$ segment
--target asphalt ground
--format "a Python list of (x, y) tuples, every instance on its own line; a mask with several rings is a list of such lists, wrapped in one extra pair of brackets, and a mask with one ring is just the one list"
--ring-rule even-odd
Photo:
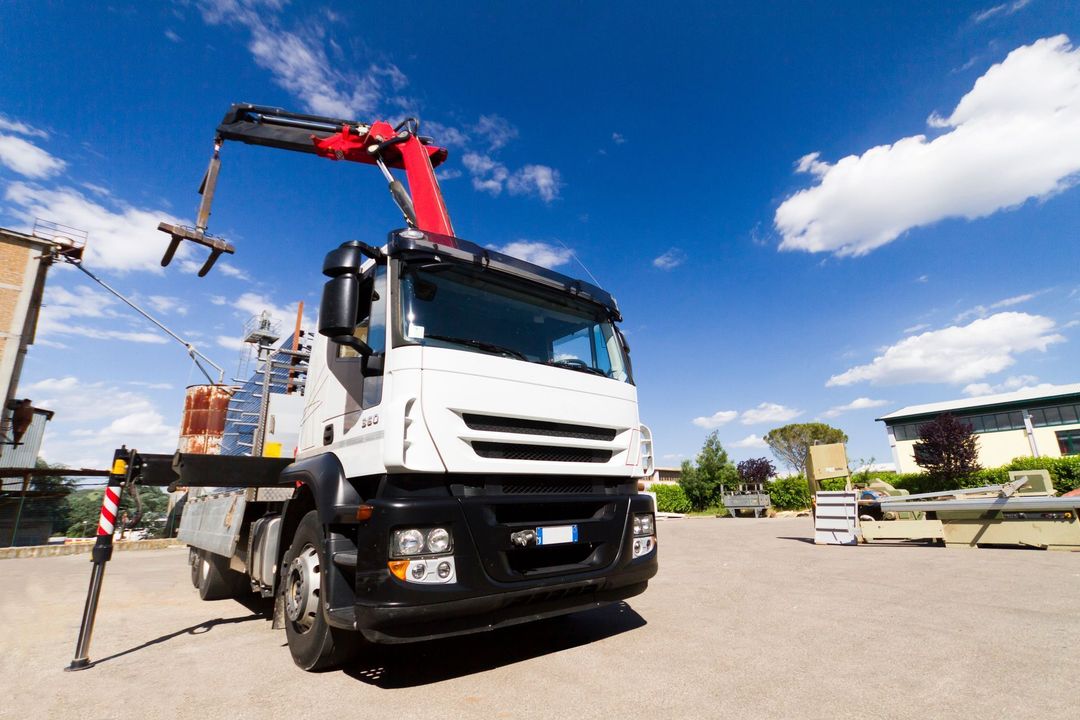
[(282, 631), (271, 630), (262, 602), (201, 601), (190, 584), (184, 548), (117, 554), (107, 568), (89, 670), (68, 674), (91, 566), (86, 556), (0, 560), (0, 608), (6, 621), (0, 645), (0, 717), (5, 718), (438, 718), (1076, 718), (1075, 693), (1080, 674), (1080, 554), (1006, 549), (959, 550), (925, 546), (814, 546), (809, 519), (709, 519), (664, 520), (659, 523), (660, 572), (645, 593), (623, 604), (490, 633), (415, 645), (372, 648), (348, 669), (309, 675), (292, 665)]

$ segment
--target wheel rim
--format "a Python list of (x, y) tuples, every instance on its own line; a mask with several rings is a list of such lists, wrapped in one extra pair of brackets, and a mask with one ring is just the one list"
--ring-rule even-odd
[(320, 586), (320, 567), (318, 554), (313, 545), (307, 544), (290, 563), (285, 588), (285, 608), (288, 619), (302, 632), (310, 630), (316, 619)]

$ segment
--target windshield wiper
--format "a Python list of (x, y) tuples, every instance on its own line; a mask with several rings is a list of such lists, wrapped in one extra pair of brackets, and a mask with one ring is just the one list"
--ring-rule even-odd
[(543, 362), (545, 364), (562, 368), (570, 369), (602, 376), (607, 378), (607, 373), (591, 366), (583, 361), (574, 359), (554, 359)]
[(473, 347), (490, 352), (511, 356), (521, 360), (527, 360), (527, 357), (521, 352), (489, 342), (479, 340), (432, 334), (425, 334), (425, 338), (465, 345)]

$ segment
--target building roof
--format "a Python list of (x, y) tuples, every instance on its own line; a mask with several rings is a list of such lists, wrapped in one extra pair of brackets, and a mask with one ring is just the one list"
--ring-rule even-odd
[(876, 419), (888, 423), (900, 419), (939, 414), (946, 412), (958, 412), (1007, 406), (1040, 404), (1075, 396), (1080, 397), (1080, 383), (1063, 385), (1044, 385), (1019, 391), (926, 404), (907, 406)]

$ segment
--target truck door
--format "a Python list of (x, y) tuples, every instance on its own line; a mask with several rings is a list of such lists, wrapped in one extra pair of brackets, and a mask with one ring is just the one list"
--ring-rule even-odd
[(381, 403), (383, 384), (382, 360), (385, 354), (386, 338), (387, 271), (385, 265), (376, 265), (361, 275), (360, 298), (354, 335), (372, 348), (374, 354), (367, 360), (352, 348), (334, 343), (327, 343), (328, 368), (345, 392), (328, 399), (325, 424), (334, 424), (330, 445), (365, 428), (377, 413), (369, 412)]

